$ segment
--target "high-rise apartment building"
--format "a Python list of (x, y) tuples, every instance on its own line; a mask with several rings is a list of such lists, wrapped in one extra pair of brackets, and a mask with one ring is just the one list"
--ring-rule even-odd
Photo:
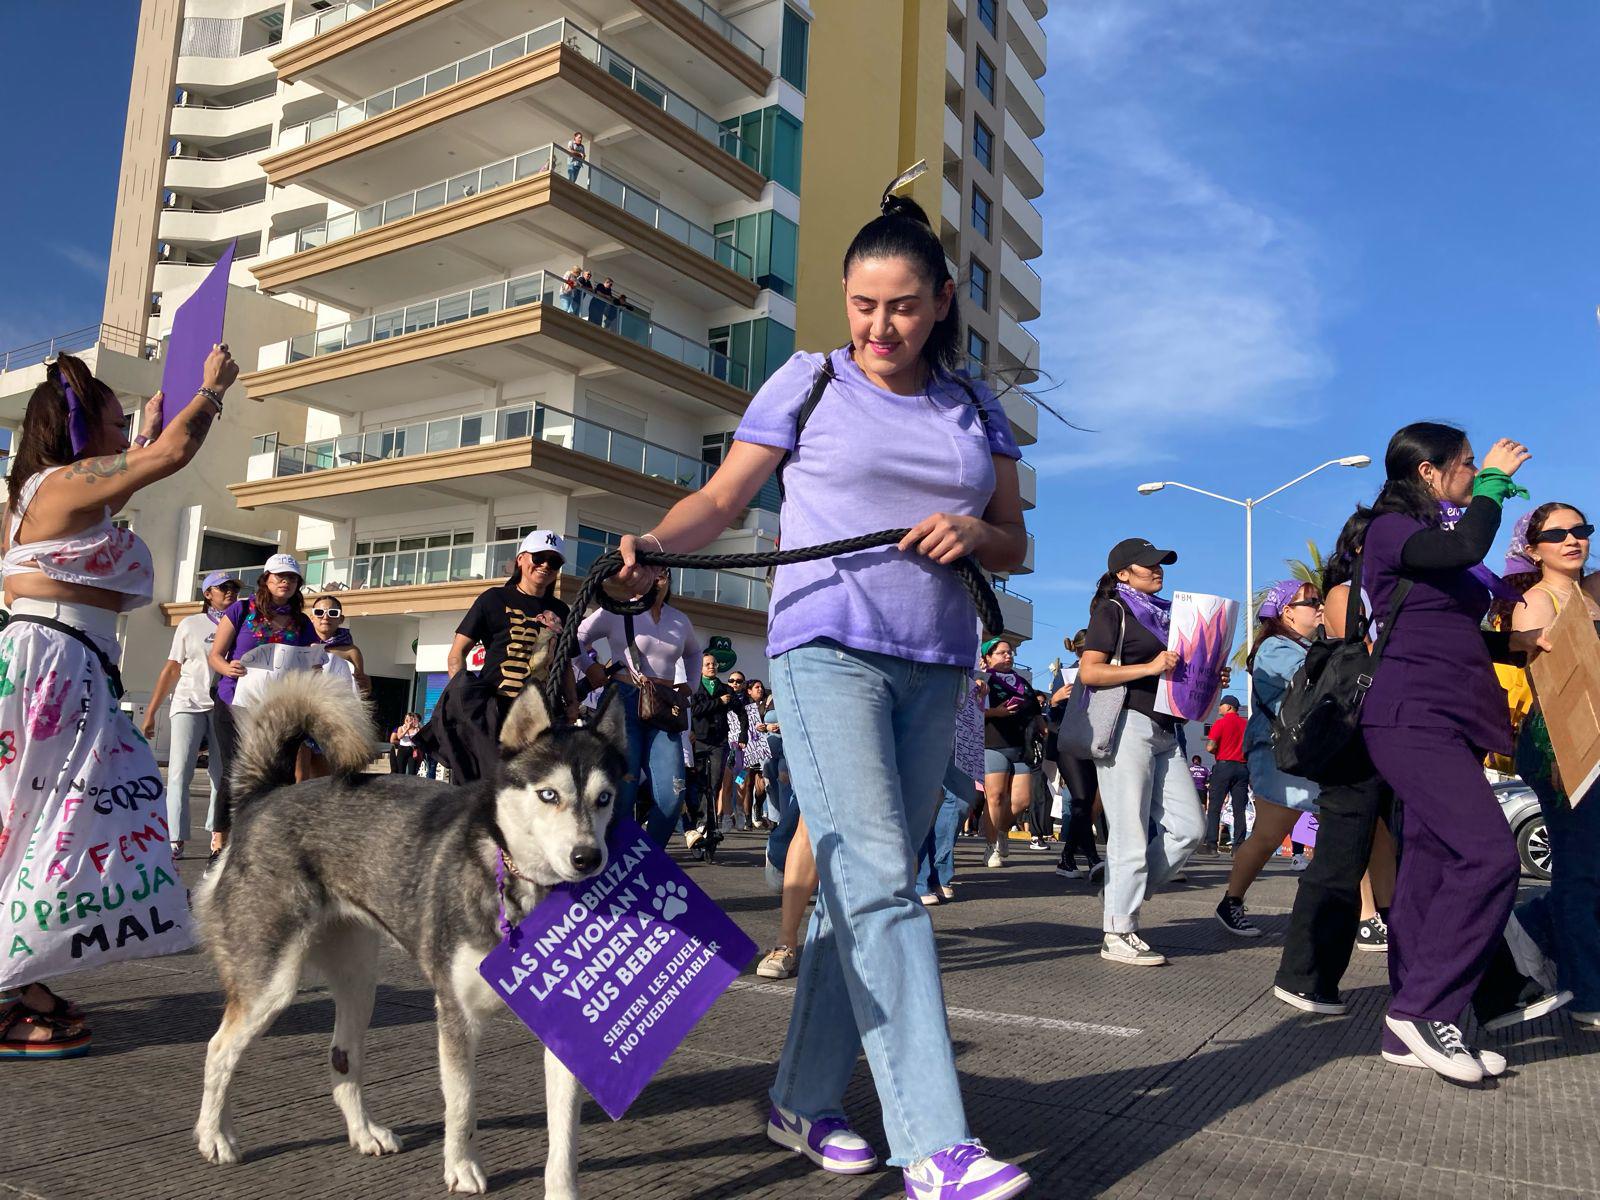
[[(595, 557), (624, 533), (648, 527), (712, 472), (754, 390), (794, 349), (810, 8), (794, 0), (716, 4), (700, 0), (272, 0), (144, 0), (106, 314), (142, 351), (169, 328), (173, 310), (236, 238), (227, 338), (245, 373), (197, 471), (136, 519), (181, 524), (161, 612), (170, 624), (192, 608), (199, 574), (230, 565), (251, 579), (270, 550), (289, 549), (305, 562), (308, 590), (339, 591), (385, 708), (422, 707), (444, 682), (445, 654), (460, 616), (482, 588), (507, 576), (517, 542), (531, 528), (555, 529), (569, 539), (568, 594)], [(727, 635), (746, 663), (762, 659), (768, 588), (758, 572), (677, 571), (673, 598), (704, 635)], [(769, 489), (712, 549), (770, 548), (776, 531), (776, 498)], [(611, 284), (612, 296), (563, 297), (562, 276), (576, 266)], [(124, 673), (146, 692), (165, 645)]]
[[(804, 156), (806, 220), (801, 231), (798, 343), (809, 350), (840, 345), (848, 339), (838, 270), (849, 239), (875, 213), (885, 184), (913, 163), (925, 159), (931, 170), (907, 189), (936, 224), (958, 287), (968, 363), (997, 386), (1032, 383), (1039, 364), (1039, 343), (1023, 325), (1040, 316), (1041, 280), (1029, 263), (1043, 252), (1043, 221), (1033, 202), (1044, 192), (1043, 157), (1035, 141), (1044, 129), (1045, 36), (1040, 25), (1048, 0), (814, 0)], [(1038, 438), (1038, 410), (1027, 396), (1013, 389), (1002, 398), (1023, 451)], [(1024, 638), (1033, 636), (1032, 604), (1002, 579), (997, 581), (1009, 632)], [(1036, 503), (1037, 477), (1025, 461), (1020, 468), (1024, 507)], [(1028, 561), (1016, 575), (1032, 571), (1031, 542)]]

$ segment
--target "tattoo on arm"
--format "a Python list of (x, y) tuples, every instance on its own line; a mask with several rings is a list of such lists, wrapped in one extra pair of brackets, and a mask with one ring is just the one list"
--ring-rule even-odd
[(77, 461), (65, 473), (66, 479), (80, 479), (90, 483), (111, 478), (126, 472), (128, 465), (128, 453), (124, 451), (112, 456), (106, 456)]

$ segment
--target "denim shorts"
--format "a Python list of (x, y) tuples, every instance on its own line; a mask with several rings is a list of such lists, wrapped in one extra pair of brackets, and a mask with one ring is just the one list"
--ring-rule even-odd
[(1018, 746), (1004, 748), (984, 748), (984, 767), (986, 775), (999, 774), (1029, 775), (1032, 769), (1026, 758), (1026, 751)]

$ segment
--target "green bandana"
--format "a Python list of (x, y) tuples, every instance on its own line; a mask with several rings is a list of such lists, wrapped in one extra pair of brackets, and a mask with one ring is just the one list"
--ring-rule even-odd
[(1479, 473), (1473, 486), (1473, 497), (1486, 496), (1501, 505), (1509, 498), (1530, 498), (1530, 493), (1499, 468), (1484, 468)]
[(709, 695), (715, 695), (718, 681), (715, 677), (701, 677), (701, 684), (705, 692)]

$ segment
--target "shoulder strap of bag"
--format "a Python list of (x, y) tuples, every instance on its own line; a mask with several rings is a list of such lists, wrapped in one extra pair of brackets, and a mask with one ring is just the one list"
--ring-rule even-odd
[(624, 614), (624, 620), (626, 643), (624, 650), (624, 660), (629, 668), (637, 677), (644, 678), (644, 673), (635, 661), (635, 642), (636, 636), (634, 618), (632, 614)]
[[(1369, 658), (1367, 671), (1358, 677), (1358, 683), (1363, 691), (1370, 687), (1405, 599), (1413, 585), (1413, 580), (1404, 577), (1397, 579), (1384, 624), (1375, 641)], [(1352, 579), (1353, 594), (1363, 619), (1359, 622), (1364, 638), (1366, 629), (1365, 608), (1360, 591), (1362, 559), (1358, 554)], [(1347, 622), (1347, 632), (1355, 627), (1351, 622)]]
[(1111, 665), (1120, 666), (1123, 662), (1124, 648), (1128, 614), (1126, 607), (1120, 599), (1114, 597), (1112, 602), (1116, 605), (1119, 617), (1119, 630), (1116, 655)]
[(49, 628), (76, 641), (86, 648), (98, 662), (110, 686), (114, 698), (120, 701), (125, 694), (120, 669), (93, 640), (80, 629), (49, 617), (31, 614), (13, 614), (9, 620), (14, 623), (35, 624)]
[[(802, 404), (797, 416), (794, 438), (795, 448), (798, 448), (802, 433), (830, 384), (835, 380), (836, 374), (833, 364), (833, 351), (825, 355), (821, 367), (805, 400)], [(784, 472), (795, 450), (789, 450), (784, 453), (775, 472), (781, 501), (785, 494), (783, 479)]]

